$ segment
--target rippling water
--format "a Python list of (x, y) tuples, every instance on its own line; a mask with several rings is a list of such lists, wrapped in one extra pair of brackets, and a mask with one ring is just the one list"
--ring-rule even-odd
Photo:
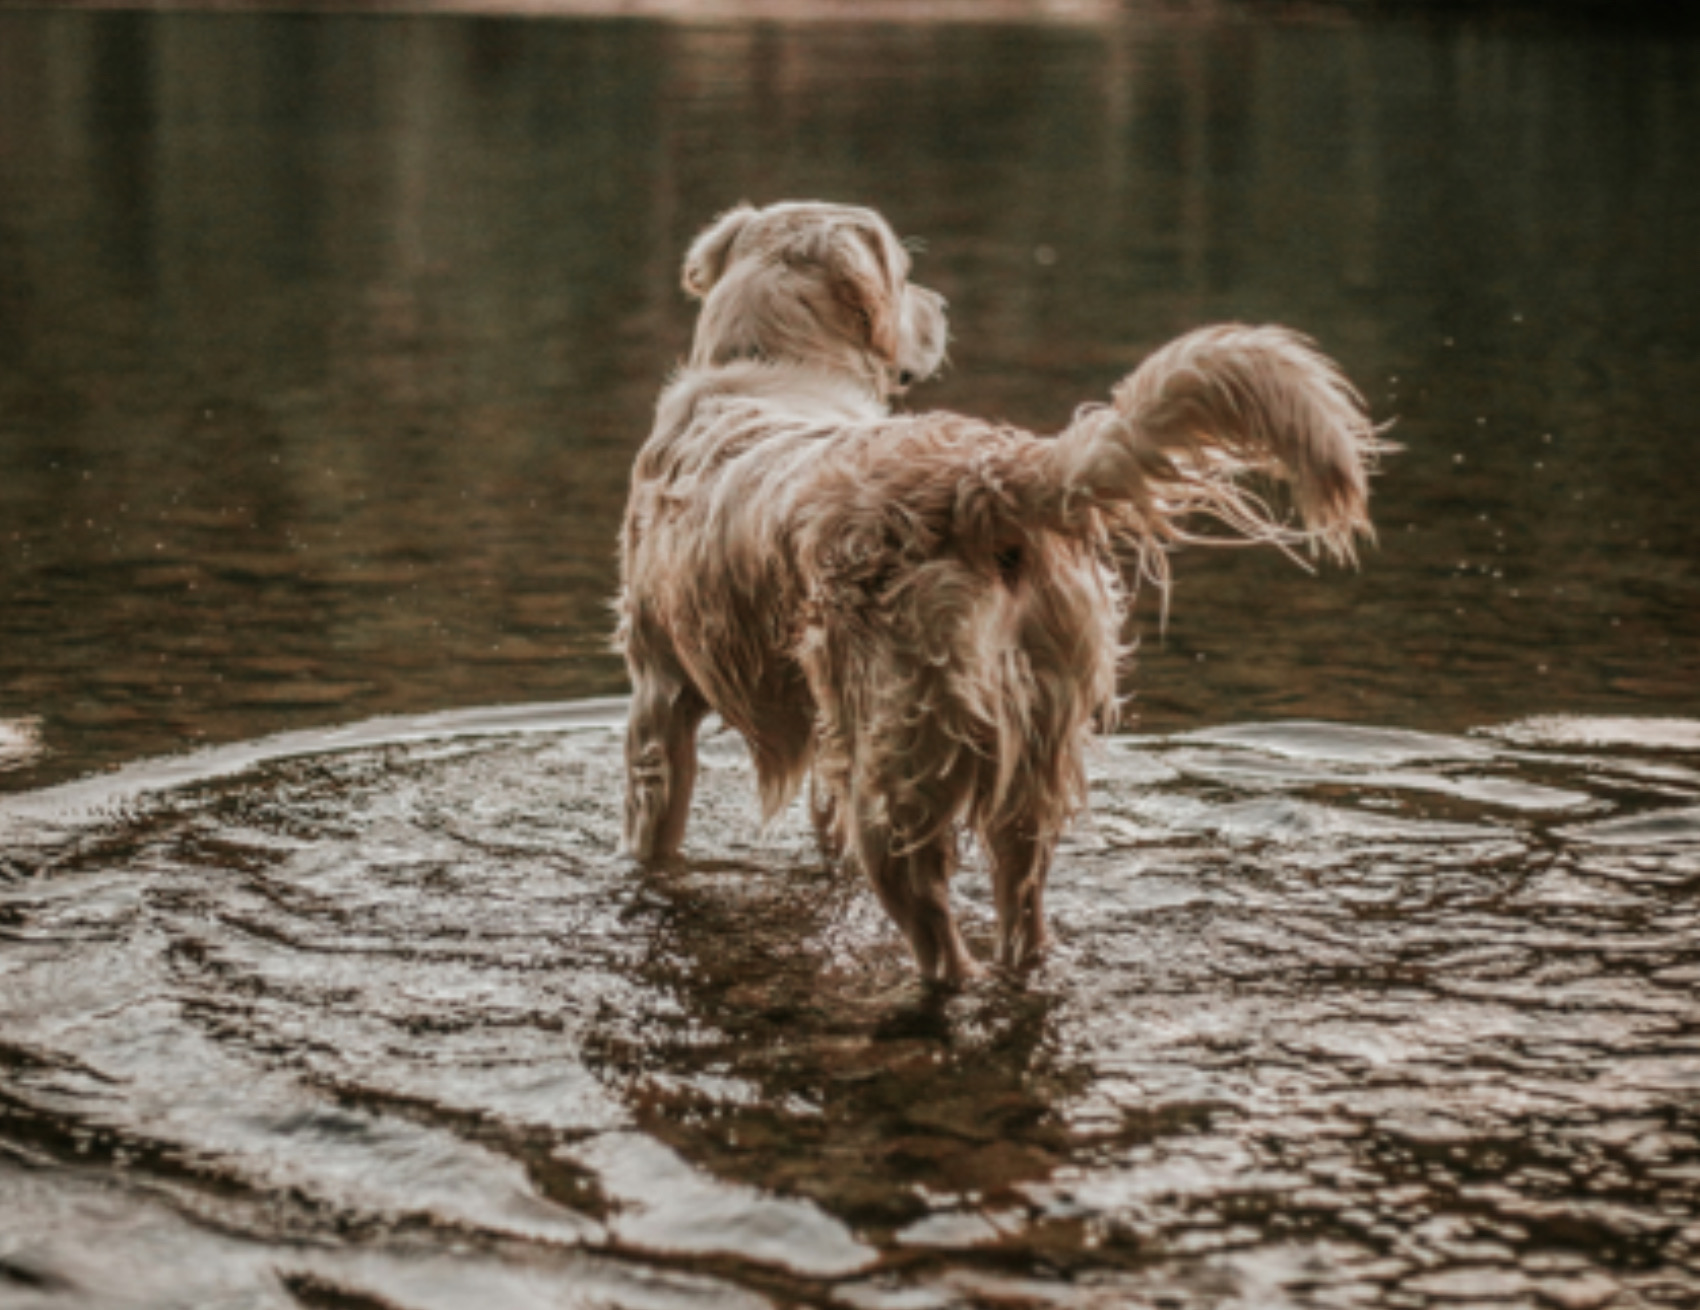
[[(688, 864), (640, 875), (616, 857), (618, 701), (375, 723), (345, 734), (303, 734), (14, 798), (0, 809), (7, 846), (0, 1028), (0, 1287), (26, 1303), (406, 1305), (1224, 1305), (1530, 1302), (1567, 1306), (1692, 1304), (1700, 1285), (1700, 721), (1548, 720), (1465, 738), (1297, 721), (1110, 742), (1094, 773), (1095, 820), (1064, 846), (1052, 901), (1061, 946), (1038, 973), (944, 997), (914, 985), (900, 941), (863, 888), (819, 867), (801, 814), (758, 842), (749, 762), (728, 736), (712, 739)], [(973, 869), (961, 881), (970, 935), (984, 953), (992, 928), (987, 886)]]
[[(693, 22), (22, 11), (0, 8), (0, 1306), (305, 1306), (334, 1310), (573, 1306), (1689, 1307), (1700, 1303), (1700, 488), (1692, 470), (1700, 353), (1700, 91), (1693, 26), (1555, 16), (1550, 6), (999, 4), (997, 22), (744, 22), (730, 3)], [(714, 737), (686, 864), (643, 875), (615, 855), (620, 669), (607, 644), (615, 535), (630, 461), (691, 324), (676, 273), (690, 235), (729, 204), (798, 196), (872, 202), (925, 244), (917, 272), (952, 300), (952, 371), (916, 401), (1052, 427), (1177, 331), (1222, 318), (1290, 322), (1339, 356), (1406, 448), (1375, 487), (1381, 540), (1358, 573), (1305, 574), (1255, 553), (1184, 552), (1166, 633), (1142, 597), (1135, 725), (1096, 760), (1093, 814), (1063, 849), (1051, 902), (1060, 947), (1040, 971), (950, 996), (923, 991), (868, 891), (821, 867), (795, 816), (761, 839), (741, 749)], [(960, 906), (982, 956), (992, 914), (973, 867)]]

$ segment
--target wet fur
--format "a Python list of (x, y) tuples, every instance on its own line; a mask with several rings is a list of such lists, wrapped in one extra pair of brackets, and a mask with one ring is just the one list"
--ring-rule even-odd
[[(909, 281), (909, 256), (877, 213), (838, 205), (794, 204), (726, 213), (693, 243), (683, 285), (703, 302), (690, 361), (661, 393), (654, 430), (637, 459), (622, 541), (621, 639), (635, 689), (627, 740), (626, 850), (644, 862), (667, 860), (681, 847), (696, 769), (695, 731), (711, 709), (748, 741), (769, 820), (809, 781), (821, 844), (863, 869), (927, 977), (955, 984), (977, 971), (951, 915), (948, 889), (962, 830), (974, 834), (992, 866), (1000, 962), (1026, 964), (1046, 946), (1042, 894), (1058, 835), (1086, 802), (1085, 751), (1094, 733), (1113, 725), (1127, 599), (1123, 571), (1166, 582), (1167, 552), (1198, 514), (1226, 523), (1244, 539), (1350, 558), (1355, 538), (1368, 534), (1367, 469), (1379, 446), (1356, 393), (1331, 362), (1285, 328), (1226, 326), (1191, 332), (1151, 356), (1100, 405), (1085, 406), (1055, 438), (953, 414), (892, 415), (888, 400), (941, 365), (946, 337), (943, 300)], [(1303, 526), (1290, 525), (1235, 479), (1252, 471), (1288, 483)]]

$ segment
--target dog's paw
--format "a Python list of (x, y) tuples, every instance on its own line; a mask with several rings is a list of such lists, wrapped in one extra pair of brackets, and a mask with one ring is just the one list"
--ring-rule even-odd
[(947, 957), (939, 962), (937, 970), (927, 981), (935, 987), (947, 990), (961, 990), (988, 977), (987, 968), (964, 953), (953, 958)]

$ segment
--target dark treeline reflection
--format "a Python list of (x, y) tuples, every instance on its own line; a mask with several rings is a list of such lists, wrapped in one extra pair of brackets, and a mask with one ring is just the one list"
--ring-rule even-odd
[(953, 301), (953, 371), (921, 399), (1029, 423), (1056, 424), (1170, 334), (1213, 318), (1278, 319), (1310, 331), (1341, 357), (1407, 446), (1379, 488), (1383, 541), (1360, 574), (1309, 579), (1279, 560), (1196, 553), (1181, 563), (1172, 624), (1160, 645), (1149, 605), (1139, 694), (1146, 726), (1290, 715), (1451, 727), (1558, 709), (1656, 712), (1692, 698), (1700, 665), (1692, 440), (1700, 213), (1694, 45), (1642, 31), (1399, 20), (1280, 24), (1225, 9), (1220, 17), (1130, 15), (1113, 26), (866, 26), (39, 13), (0, 17), (0, 718), (41, 717), (51, 752), (33, 778), (184, 744), (386, 712), (619, 691), (624, 675), (607, 648), (614, 540), (628, 468), (660, 380), (689, 337), (677, 263), (693, 231), (729, 203), (807, 195), (868, 202), (928, 243), (919, 272)]

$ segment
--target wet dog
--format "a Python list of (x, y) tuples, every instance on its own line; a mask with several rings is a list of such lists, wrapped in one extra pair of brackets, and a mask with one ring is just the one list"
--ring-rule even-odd
[[(626, 747), (625, 849), (644, 862), (678, 852), (696, 775), (696, 730), (711, 710), (747, 740), (769, 820), (810, 780), (816, 831), (829, 854), (849, 852), (906, 938), (923, 977), (956, 984), (977, 972), (951, 914), (948, 889), (963, 832), (978, 839), (994, 879), (999, 961), (1023, 965), (1046, 946), (1042, 894), (1058, 835), (1086, 800), (1085, 748), (1115, 720), (1129, 573), (1166, 583), (1166, 552), (1204, 515), (1246, 539), (1350, 559), (1356, 538), (1368, 535), (1367, 470), (1380, 446), (1358, 395), (1335, 366), (1300, 336), (1278, 327), (1213, 326), (1174, 340), (1052, 438), (950, 413), (893, 414), (890, 400), (940, 368), (948, 339), (943, 298), (910, 281), (910, 255), (876, 212), (828, 204), (794, 203), (726, 212), (694, 241), (684, 264), (684, 289), (702, 302), (690, 359), (660, 395), (654, 428), (637, 459), (623, 532), (619, 638), (634, 687)], [(1235, 478), (1253, 472), (1286, 483), (1300, 522), (1291, 524)]]

